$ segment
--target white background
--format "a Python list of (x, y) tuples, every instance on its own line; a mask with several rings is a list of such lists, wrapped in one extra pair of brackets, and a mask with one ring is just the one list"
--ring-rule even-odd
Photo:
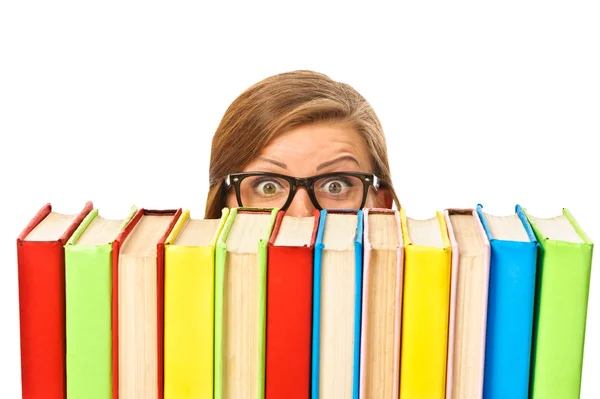
[[(20, 398), (20, 372), (16, 238), (33, 215), (49, 201), (59, 213), (75, 213), (90, 199), (104, 217), (124, 218), (131, 205), (149, 208), (188, 208), (196, 218), (204, 215), (211, 137), (227, 106), (248, 86), (270, 75), (294, 69), (313, 69), (352, 85), (368, 99), (380, 117), (387, 137), (394, 183), (409, 217), (426, 218), (447, 207), (472, 207), (481, 202), (488, 213), (509, 214), (518, 202), (536, 216), (554, 216), (567, 206), (594, 241), (600, 240), (600, 220), (597, 214), (600, 164), (598, 145), (591, 145), (600, 132), (600, 16), (597, 2), (567, 1), (438, 2), (403, 2), (393, 8), (373, 2), (329, 4), (304, 2), (293, 5), (274, 4), (202, 5), (198, 2), (57, 1), (4, 1), (0, 6), (0, 160), (1, 186), (0, 252), (2, 256), (1, 300), (0, 381), (4, 398)], [(581, 398), (600, 397), (600, 275), (597, 255), (592, 275)]]

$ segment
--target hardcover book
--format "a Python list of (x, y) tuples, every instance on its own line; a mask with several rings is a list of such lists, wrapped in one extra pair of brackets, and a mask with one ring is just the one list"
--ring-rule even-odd
[(216, 271), (215, 280), (215, 399), (263, 399), (265, 395), (265, 361), (267, 252), (267, 246), (278, 210), (274, 208), (232, 208), (217, 242), (215, 258)]
[(397, 210), (368, 208), (363, 211), (364, 222), (363, 245), (363, 276), (360, 375), (360, 395), (361, 399), (374, 398), (398, 398), (399, 393), (400, 339), (401, 326), (404, 246), (399, 215)]
[(363, 211), (342, 210), (330, 211), (322, 210), (314, 254), (314, 279), (312, 355), (312, 375), (311, 390), (313, 399), (342, 397), (357, 399), (359, 395), (361, 309), (362, 283), (363, 229)]
[(485, 213), (480, 203), (476, 209), (490, 243), (491, 250), (487, 315), (484, 381), (484, 398), (489, 399), (502, 399), (506, 398), (529, 399), (529, 383), (535, 290), (536, 264), (538, 244), (530, 225), (521, 207), (516, 204), (514, 213), (500, 216)]
[(483, 389), (488, 292), (489, 281), (490, 245), (475, 209), (464, 209), (450, 208), (445, 210), (444, 215), (452, 246), (452, 254), (456, 261), (453, 265), (455, 279), (451, 296), (451, 309), (455, 309), (451, 315), (449, 341), (449, 362), (446, 393), (446, 398), (483, 398)]
[(164, 319), (164, 399), (213, 399), (214, 361), (213, 351), (214, 343), (214, 286), (215, 266), (214, 261), (216, 242), (229, 213), (228, 209), (224, 208), (220, 219), (191, 219), (189, 210), (184, 211), (165, 242)]
[(91, 202), (87, 202), (81, 211), (75, 214), (64, 214), (53, 211), (51, 204), (44, 205), (27, 225), (17, 239), (17, 251), (19, 298), (22, 399), (64, 399), (66, 392), (65, 295), (65, 263), (64, 246), (83, 220), (92, 210), (93, 206)]
[(320, 213), (316, 209), (311, 217), (298, 217), (286, 216), (285, 211), (279, 211), (268, 246), (267, 290), (266, 381), (266, 399), (289, 398), (305, 399), (310, 396), (310, 359), (312, 324), (313, 270), (313, 254)]
[(536, 308), (534, 330), (534, 346), (531, 375), (531, 399), (552, 398), (578, 398), (580, 394), (585, 334), (593, 245), (591, 241), (568, 209), (563, 208), (561, 215), (548, 218), (536, 217), (524, 210), (527, 217), (540, 244), (541, 249), (538, 261), (538, 276), (536, 294)]
[(163, 336), (164, 276), (164, 243), (181, 214), (181, 209), (173, 210), (155, 210), (141, 208), (113, 243), (113, 309), (112, 313), (113, 327), (113, 399), (162, 399), (164, 391), (163, 380), (163, 352), (164, 340)]
[(404, 209), (400, 209), (400, 214), (405, 246), (405, 261), (400, 372), (400, 399), (444, 398), (446, 390), (447, 368), (452, 366), (448, 362), (448, 345), (451, 315), (454, 311), (451, 307), (452, 269), (452, 251), (445, 220), (441, 212), (436, 212), (436, 217), (423, 220), (407, 217)]
[(67, 397), (71, 398), (112, 399), (112, 322), (111, 318), (112, 300), (112, 243), (129, 222), (137, 210), (134, 205), (124, 219), (116, 220), (104, 219), (96, 208), (89, 213), (65, 245), (66, 334)]

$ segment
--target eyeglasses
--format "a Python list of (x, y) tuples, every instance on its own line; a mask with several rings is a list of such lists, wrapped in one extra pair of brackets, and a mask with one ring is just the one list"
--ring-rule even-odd
[(299, 186), (305, 188), (313, 205), (319, 210), (326, 209), (362, 209), (365, 204), (369, 187), (373, 187), (376, 192), (380, 186), (380, 181), (374, 174), (354, 172), (338, 172), (322, 174), (305, 178), (298, 178), (285, 175), (267, 172), (247, 172), (228, 175), (225, 182), (227, 189), (234, 186), (238, 207), (254, 207), (277, 208), (285, 210), (289, 207)]

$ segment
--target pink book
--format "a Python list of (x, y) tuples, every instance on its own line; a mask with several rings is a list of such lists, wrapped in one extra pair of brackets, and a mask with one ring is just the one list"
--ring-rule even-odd
[(361, 333), (360, 398), (391, 397), (397, 398), (399, 394), (401, 317), (404, 255), (404, 247), (399, 212), (391, 209), (368, 208), (364, 210), (364, 226), (363, 247), (364, 253)]
[(490, 256), (490, 246), (487, 236), (475, 209), (468, 208), (462, 209), (450, 208), (443, 211), (452, 248), (452, 278), (450, 307), (446, 399), (475, 398), (482, 398), (484, 369), (487, 305)]

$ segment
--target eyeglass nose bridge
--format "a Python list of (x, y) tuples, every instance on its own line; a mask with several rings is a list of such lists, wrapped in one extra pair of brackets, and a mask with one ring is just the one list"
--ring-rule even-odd
[(311, 180), (308, 178), (296, 178), (295, 181), (295, 185), (298, 187), (304, 187), (307, 189), (309, 188), (311, 184)]

